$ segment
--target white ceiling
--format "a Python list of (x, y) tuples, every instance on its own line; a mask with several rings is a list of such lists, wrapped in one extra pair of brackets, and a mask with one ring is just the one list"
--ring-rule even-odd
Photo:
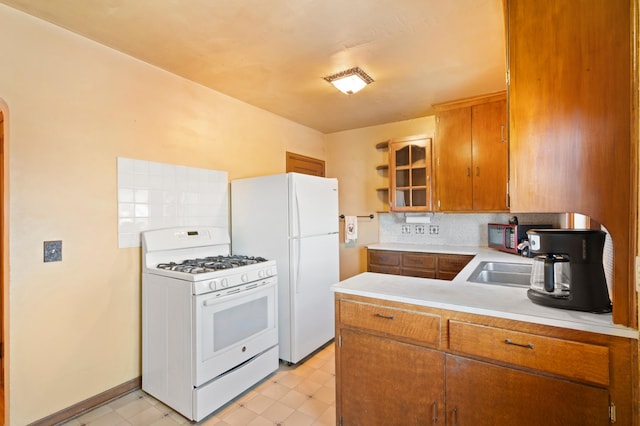
[[(432, 114), (433, 103), (505, 90), (505, 36), (502, 0), (88, 0), (0, 0), (4, 3), (215, 90), (326, 133), (410, 119)], [(357, 66), (376, 80), (356, 95), (344, 95), (321, 78)]]

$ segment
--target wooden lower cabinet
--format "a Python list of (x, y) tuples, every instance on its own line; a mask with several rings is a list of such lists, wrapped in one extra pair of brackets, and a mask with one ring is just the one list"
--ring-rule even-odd
[(473, 255), (467, 255), (432, 253), (403, 251), (383, 250), (368, 250), (367, 259), (367, 272), (373, 272), (427, 278), (433, 278), (447, 280), (451, 280), (473, 259)]
[(341, 408), (342, 420), (341, 424), (369, 426), (380, 425), (418, 425), (433, 424), (444, 417), (444, 356), (441, 352), (410, 344), (400, 342), (363, 332), (344, 330), (341, 335), (341, 370), (337, 373), (342, 379), (340, 385), (345, 392)]
[(479, 426), (512, 425), (535, 426), (544, 425), (573, 426), (617, 424), (637, 426), (637, 340), (465, 313), (336, 292), (336, 404), (338, 425), (416, 425)]
[(368, 250), (368, 258), (367, 269), (369, 272), (373, 272), (389, 274), (401, 275), (402, 263), (402, 253), (397, 251)]
[(605, 388), (585, 385), (524, 372), (474, 360), (448, 355), (446, 359), (446, 405), (447, 425), (466, 425), (483, 426), (508, 425), (531, 426), (574, 426), (605, 425), (609, 423), (609, 391)]

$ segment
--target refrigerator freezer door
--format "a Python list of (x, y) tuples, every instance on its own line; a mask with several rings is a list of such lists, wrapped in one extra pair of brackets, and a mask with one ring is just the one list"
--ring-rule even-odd
[(290, 173), (289, 185), (290, 189), (290, 236), (293, 238), (334, 233), (338, 233), (338, 183), (336, 178), (323, 178), (295, 173)]
[(338, 234), (331, 234), (290, 240), (292, 257), (291, 261), (290, 278), (291, 328), (289, 332), (291, 341), (289, 362), (296, 363), (332, 339), (335, 333), (334, 326), (334, 301), (331, 286), (339, 281), (339, 247)]

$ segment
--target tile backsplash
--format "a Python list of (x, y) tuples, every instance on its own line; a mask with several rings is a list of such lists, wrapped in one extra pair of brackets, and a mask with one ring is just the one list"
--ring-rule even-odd
[(229, 227), (229, 205), (228, 172), (211, 170), (125, 158), (117, 158), (118, 202), (118, 238), (120, 248), (140, 247), (140, 232), (145, 230), (179, 226), (192, 226), (199, 225)]
[[(444, 245), (487, 246), (487, 223), (507, 223), (512, 214), (504, 213), (482, 213), (466, 214), (434, 213), (425, 215), (431, 223), (407, 223), (406, 217), (412, 215), (401, 213), (379, 213), (379, 240), (383, 243), (407, 243)], [(560, 227), (562, 222), (564, 214), (517, 214), (518, 219), (520, 224), (535, 223), (548, 223)]]

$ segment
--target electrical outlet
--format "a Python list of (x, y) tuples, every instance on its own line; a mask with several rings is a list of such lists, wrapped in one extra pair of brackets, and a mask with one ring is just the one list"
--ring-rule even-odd
[(410, 234), (411, 232), (411, 226), (406, 224), (403, 224), (402, 227), (402, 234)]
[(415, 225), (415, 233), (418, 234), (424, 234), (425, 232), (425, 226), (423, 225)]
[(439, 226), (437, 225), (429, 225), (429, 235), (438, 235), (439, 233)]

